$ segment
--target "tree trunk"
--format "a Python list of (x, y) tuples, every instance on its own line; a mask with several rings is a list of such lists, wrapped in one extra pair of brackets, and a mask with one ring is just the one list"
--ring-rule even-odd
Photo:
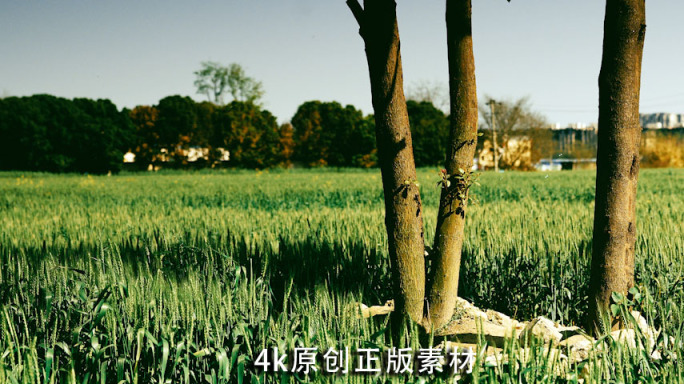
[(599, 332), (601, 327), (601, 313), (608, 310), (612, 292), (626, 293), (634, 284), (634, 248), (636, 236), (635, 205), (640, 156), (639, 149), (641, 129), (639, 121), (639, 104), (641, 65), (645, 32), (645, 0), (607, 0), (604, 28), (603, 55), (599, 81), (599, 120), (596, 188), (593, 241), (589, 302), (590, 313), (588, 327), (591, 332)]
[(471, 17), (472, 12), (471, 0), (447, 0), (446, 17), (449, 66), (450, 104), (451, 108), (449, 144), (445, 164), (449, 184), (443, 183), (435, 238), (434, 254), (431, 269), (429, 308), (430, 323), (434, 329), (446, 324), (452, 317), (458, 291), (459, 276), (463, 241), (468, 189), (470, 182), (470, 175), (477, 139), (478, 111), (472, 38)]
[(363, 9), (356, 0), (348, 0), (347, 3), (360, 26), (360, 34), (364, 41), (370, 76), (372, 99), (375, 116), (378, 155), (382, 176), (386, 212), (385, 222), (388, 235), (389, 253), (392, 269), (396, 311), (409, 316), (412, 321), (422, 322), (425, 291), (425, 270), (423, 228), (420, 197), (417, 182), (408, 115), (403, 88), (403, 79), (400, 52), (400, 42), (396, 14), (396, 4), (394, 0), (365, 0)]

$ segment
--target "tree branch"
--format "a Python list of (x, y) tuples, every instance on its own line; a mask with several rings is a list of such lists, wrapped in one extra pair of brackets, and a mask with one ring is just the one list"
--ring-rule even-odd
[(359, 3), (358, 0), (347, 0), (346, 3), (350, 9), (357, 22), (362, 29), (364, 25), (365, 24), (364, 19), (364, 11), (362, 7)]

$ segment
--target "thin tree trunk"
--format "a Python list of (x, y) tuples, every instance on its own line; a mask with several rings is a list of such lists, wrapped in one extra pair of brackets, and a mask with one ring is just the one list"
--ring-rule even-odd
[(478, 111), (472, 38), (471, 17), (472, 11), (471, 0), (447, 0), (446, 9), (447, 38), (449, 65), (450, 103), (451, 107), (449, 144), (445, 164), (446, 171), (450, 175), (448, 186), (443, 183), (435, 238), (434, 257), (431, 267), (429, 310), (430, 323), (434, 329), (445, 325), (452, 317), (458, 291), (459, 277), (469, 182), (469, 177), (477, 141)]
[(347, 3), (360, 26), (360, 34), (364, 41), (370, 76), (372, 99), (375, 116), (378, 155), (382, 176), (386, 213), (385, 222), (388, 235), (389, 254), (392, 267), (396, 309), (398, 313), (408, 315), (412, 321), (422, 322), (425, 291), (425, 270), (423, 229), (421, 201), (417, 184), (408, 114), (403, 89), (403, 79), (400, 52), (400, 42), (396, 14), (396, 4), (394, 0), (365, 0), (363, 9), (356, 0), (348, 0)]
[(599, 80), (599, 119), (596, 190), (589, 303), (590, 313), (588, 326), (590, 331), (599, 332), (601, 327), (601, 313), (608, 309), (612, 292), (626, 293), (634, 284), (634, 248), (636, 236), (635, 204), (640, 157), (639, 148), (641, 129), (639, 121), (639, 102), (641, 67), (645, 30), (645, 0), (607, 0), (604, 27), (603, 56)]

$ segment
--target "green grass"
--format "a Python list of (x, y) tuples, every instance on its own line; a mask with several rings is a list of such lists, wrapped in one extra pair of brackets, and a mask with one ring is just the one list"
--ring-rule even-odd
[[(99, 176), (0, 173), (0, 383), (146, 383), (299, 382), (289, 375), (259, 375), (250, 364), (262, 348), (274, 346), (289, 350), (297, 346), (317, 348), (387, 346), (393, 341), (386, 331), (386, 318), (356, 319), (351, 303), (379, 304), (391, 298), (380, 174), (374, 170), (295, 170), (138, 174)], [(586, 315), (594, 188), (593, 172), (483, 174), (473, 191), (478, 203), (469, 209), (459, 294), (479, 306), (498, 310), (524, 321), (540, 315), (568, 324), (580, 323)], [(616, 347), (591, 363), (591, 377), (597, 382), (684, 382), (682, 335), (684, 317), (684, 170), (643, 170), (640, 176), (637, 210), (637, 281), (646, 298), (642, 310), (653, 325), (675, 339), (659, 362), (632, 350)], [(568, 375), (555, 375), (552, 362), (539, 349), (518, 363), (481, 368), (464, 381), (487, 382), (574, 382)], [(437, 168), (419, 170), (428, 244), (432, 242), (439, 196)], [(421, 378), (406, 376), (326, 376), (319, 373), (307, 378), (315, 382), (414, 382)], [(418, 337), (412, 337), (409, 346), (418, 349)], [(450, 382), (446, 377), (427, 377), (431, 380)], [(406, 332), (418, 335), (414, 326)]]

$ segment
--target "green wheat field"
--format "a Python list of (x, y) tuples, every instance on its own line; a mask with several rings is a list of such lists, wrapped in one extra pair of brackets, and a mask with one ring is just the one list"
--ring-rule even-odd
[[(307, 376), (292, 373), (264, 374), (252, 364), (262, 349), (277, 346), (285, 351), (297, 347), (338, 348), (391, 347), (386, 316), (359, 318), (353, 303), (378, 305), (391, 298), (380, 171), (329, 169), (136, 174), (101, 176), (0, 173), (0, 383), (344, 383), (455, 382), (447, 372), (436, 376), (332, 375), (316, 372)], [(469, 207), (459, 295), (480, 307), (494, 309), (523, 321), (541, 315), (565, 324), (581, 324), (586, 313), (593, 209), (594, 172), (482, 173), (472, 191), (474, 200)], [(588, 382), (641, 383), (684, 382), (684, 170), (642, 170), (639, 182), (637, 213), (636, 275), (644, 299), (638, 307), (665, 340), (661, 359), (655, 361), (645, 352), (614, 345), (603, 354), (559, 373), (557, 363), (541, 346), (531, 347), (532, 353), (492, 365), (479, 358), (472, 375), (463, 375), (459, 382), (495, 383), (578, 382), (584, 369)], [(439, 195), (438, 168), (418, 170), (428, 245), (432, 243)], [(419, 348), (418, 329), (409, 327), (401, 346)], [(422, 340), (435, 345), (443, 340)]]

